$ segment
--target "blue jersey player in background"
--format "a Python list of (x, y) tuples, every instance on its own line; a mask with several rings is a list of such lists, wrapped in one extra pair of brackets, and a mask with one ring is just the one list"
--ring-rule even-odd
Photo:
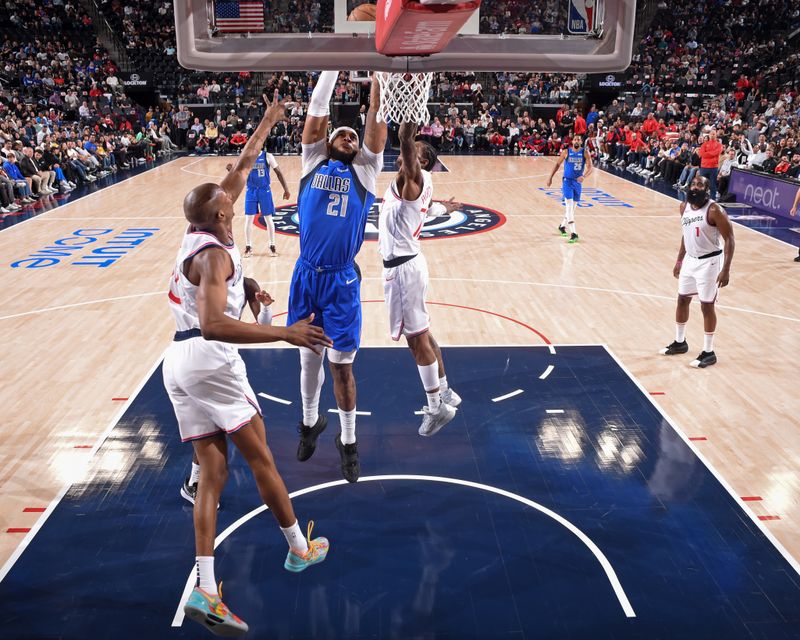
[(569, 223), (570, 233), (569, 243), (573, 244), (577, 242), (579, 238), (576, 230), (574, 218), (576, 203), (580, 202), (583, 180), (589, 176), (593, 168), (592, 161), (588, 148), (582, 148), (582, 137), (577, 135), (572, 138), (570, 146), (562, 150), (547, 182), (547, 188), (551, 186), (553, 177), (563, 162), (564, 164), (564, 173), (562, 183), (562, 190), (565, 203), (565, 215), (558, 228), (563, 237), (567, 235), (566, 226)]
[[(328, 137), (329, 103), (338, 78), (338, 71), (321, 72), (313, 91), (302, 136), (302, 174), (298, 199), (300, 254), (292, 276), (289, 299), (288, 324), (313, 314), (313, 323), (322, 327), (334, 344), (327, 350), (342, 433), (334, 441), (339, 452), (342, 475), (350, 482), (356, 482), (360, 472), (355, 432), (356, 388), (352, 365), (360, 343), (361, 321), (360, 279), (353, 262), (363, 242), (368, 213), (376, 198), (376, 183), (383, 166), (383, 152), (387, 135), (386, 124), (377, 122), (380, 93), (377, 80), (373, 80), (362, 149), (356, 131), (348, 127), (337, 128)], [(300, 349), (303, 419), (299, 426), (300, 440), (297, 453), (298, 461), (308, 460), (314, 452), (317, 439), (327, 425), (327, 419), (319, 410), (320, 391), (324, 381), (323, 354), (319, 355), (310, 349)]]
[(274, 170), (283, 188), (283, 199), (288, 200), (291, 195), (286, 181), (273, 155), (262, 149), (247, 179), (244, 205), (245, 221), (245, 248), (244, 257), (252, 256), (252, 230), (259, 213), (263, 216), (269, 232), (269, 243), (270, 255), (274, 257), (278, 254), (275, 245), (275, 228), (273, 217), (275, 210), (271, 188), (270, 169)]

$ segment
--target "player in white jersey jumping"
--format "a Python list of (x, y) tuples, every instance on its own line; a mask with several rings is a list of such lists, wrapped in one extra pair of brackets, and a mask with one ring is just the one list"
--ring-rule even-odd
[[(423, 142), (414, 142), (418, 126), (414, 123), (402, 123), (399, 130), (400, 146), (399, 171), (384, 195), (379, 217), (379, 246), (383, 261), (384, 291), (392, 339), (396, 341), (404, 334), (414, 357), (428, 402), (423, 409), (423, 420), (418, 432), (423, 436), (432, 436), (455, 417), (455, 408), (461, 401), (460, 397), (448, 387), (441, 351), (430, 330), (430, 319), (425, 301), (429, 279), (427, 262), (421, 252), (419, 236), (432, 202), (433, 187), (431, 174), (428, 170), (436, 163), (436, 152), (432, 146)], [(446, 214), (454, 210), (460, 205), (451, 201), (445, 204), (436, 203)]]
[(329, 542), (324, 538), (310, 539), (313, 522), (309, 522), (306, 536), (301, 530), (286, 489), (267, 445), (263, 418), (246, 375), (244, 363), (233, 343), (253, 343), (283, 341), (317, 351), (331, 344), (321, 329), (312, 325), (313, 316), (285, 328), (244, 323), (239, 319), (246, 303), (241, 256), (233, 241), (234, 205), (271, 127), (284, 116), (285, 105), (277, 100), (277, 94), (234, 167), (219, 185), (208, 182), (193, 189), (184, 199), (184, 213), (190, 225), (177, 256), (168, 294), (177, 329), (173, 342), (165, 356), (163, 366), (164, 383), (176, 414), (182, 441), (191, 441), (201, 468), (194, 509), (195, 538), (198, 582), (184, 607), (185, 614), (218, 635), (237, 636), (247, 632), (247, 625), (227, 609), (217, 589), (214, 573), (214, 546), (218, 502), (227, 477), (227, 436), (238, 447), (253, 473), (259, 493), (278, 521), (289, 545), (285, 568), (296, 573), (325, 559)]
[(710, 183), (706, 177), (696, 176), (692, 181), (687, 192), (687, 201), (680, 205), (683, 232), (679, 253), (672, 273), (679, 280), (676, 316), (676, 339), (660, 352), (665, 355), (685, 354), (689, 349), (685, 337), (690, 305), (692, 296), (697, 295), (701, 303), (705, 333), (703, 351), (690, 363), (692, 367), (704, 368), (716, 363), (717, 359), (713, 348), (714, 336), (717, 322), (715, 304), (719, 288), (724, 287), (729, 283), (731, 263), (735, 248), (735, 241), (732, 226), (725, 211), (710, 198)]

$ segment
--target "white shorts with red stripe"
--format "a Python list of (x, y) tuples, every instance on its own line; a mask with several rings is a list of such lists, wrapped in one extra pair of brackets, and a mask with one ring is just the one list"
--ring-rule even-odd
[(724, 255), (722, 254), (703, 259), (695, 258), (687, 254), (683, 260), (679, 276), (678, 295), (689, 296), (697, 295), (700, 302), (711, 303), (715, 302), (718, 294), (718, 288), (717, 279), (722, 267)]
[(163, 366), (164, 383), (176, 415), (182, 441), (188, 441), (223, 433), (231, 434), (248, 424), (255, 414), (262, 414), (247, 378), (245, 365), (236, 348), (229, 344), (195, 337), (187, 340), (173, 342), (165, 356)]
[(409, 338), (423, 333), (429, 329), (430, 319), (425, 300), (427, 295), (429, 274), (427, 262), (422, 254), (418, 254), (415, 258), (396, 267), (384, 268), (383, 272), (384, 280), (384, 296), (389, 315), (389, 323), (392, 340), (398, 341), (402, 334)]

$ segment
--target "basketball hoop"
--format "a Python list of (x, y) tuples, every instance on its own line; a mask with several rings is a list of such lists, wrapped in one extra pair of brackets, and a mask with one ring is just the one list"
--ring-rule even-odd
[(433, 73), (396, 73), (376, 72), (380, 88), (381, 101), (376, 120), (385, 122), (389, 121), (399, 124), (406, 122), (414, 122), (420, 125), (428, 124), (430, 116), (427, 106)]

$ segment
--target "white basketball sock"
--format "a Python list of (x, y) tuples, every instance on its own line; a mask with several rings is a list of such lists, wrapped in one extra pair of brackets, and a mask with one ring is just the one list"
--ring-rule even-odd
[(356, 442), (355, 430), (356, 426), (356, 409), (345, 411), (339, 407), (338, 410), (341, 428), (341, 435), (340, 437), (343, 444), (352, 444)]
[(189, 485), (192, 485), (198, 483), (200, 475), (200, 467), (198, 463), (192, 462), (192, 468), (189, 480)]
[(714, 336), (714, 332), (708, 333), (707, 331), (704, 335), (704, 349), (703, 347), (704, 352), (708, 353), (713, 351)]
[(246, 246), (252, 247), (252, 230), (255, 216), (250, 216), (244, 215), (245, 227), (245, 242)]
[(218, 595), (217, 586), (215, 579), (214, 566), (214, 556), (196, 556), (196, 561), (198, 580), (198, 586), (210, 595)]
[(676, 336), (675, 341), (680, 343), (685, 341), (686, 329), (686, 323), (680, 323), (676, 322)]
[(294, 524), (287, 528), (280, 527), (290, 548), (303, 554), (308, 550), (308, 543), (297, 521)]
[(431, 411), (438, 410), (441, 400), (438, 373), (438, 362), (434, 361), (431, 365), (417, 365), (418, 371), (425, 391), (427, 396), (428, 406)]
[(318, 419), (318, 414), (320, 393), (325, 377), (323, 363), (325, 354), (319, 355), (307, 348), (300, 348), (301, 374), (300, 379), (303, 408), (303, 423), (308, 427), (314, 426)]
[(445, 376), (441, 376), (439, 379), (439, 389), (440, 393), (443, 393), (449, 388), (447, 379), (446, 374)]
[(273, 216), (264, 216), (268, 230), (269, 234), (269, 245), (275, 245), (275, 226)]

